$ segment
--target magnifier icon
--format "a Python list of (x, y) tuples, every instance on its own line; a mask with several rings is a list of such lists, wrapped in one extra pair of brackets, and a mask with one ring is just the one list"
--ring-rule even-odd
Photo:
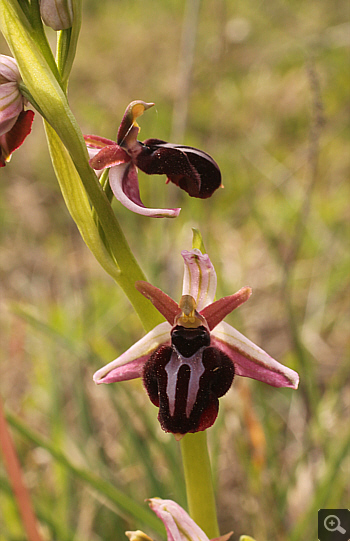
[(341, 526), (340, 519), (335, 515), (329, 515), (325, 518), (324, 522), (324, 526), (328, 531), (333, 532), (338, 531), (342, 534), (346, 534), (346, 530)]

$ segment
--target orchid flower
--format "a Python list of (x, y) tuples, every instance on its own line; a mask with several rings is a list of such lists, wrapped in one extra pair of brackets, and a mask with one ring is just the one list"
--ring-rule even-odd
[[(167, 500), (159, 498), (149, 498), (151, 508), (162, 521), (166, 529), (167, 537), (167, 541), (209, 541), (209, 539), (200, 527), (194, 522), (183, 508), (172, 500)], [(145, 534), (140, 530), (132, 532), (125, 532), (130, 541), (153, 541)], [(227, 534), (214, 539), (211, 541), (227, 541), (231, 536), (233, 532)]]
[(84, 137), (87, 145), (90, 158), (90, 166), (98, 172), (109, 167), (109, 181), (112, 191), (117, 199), (127, 208), (138, 214), (154, 217), (177, 217), (181, 209), (157, 209), (145, 208), (140, 198), (137, 168), (150, 175), (155, 174), (167, 174), (167, 182), (171, 181), (184, 190), (192, 197), (203, 198), (209, 198), (217, 188), (221, 186), (221, 175), (218, 165), (207, 153), (192, 147), (167, 143), (158, 139), (147, 139), (142, 143), (136, 139), (140, 129), (135, 119), (155, 104), (137, 100), (130, 103), (125, 112), (117, 134), (117, 142), (94, 135), (88, 135)]
[(135, 287), (151, 301), (167, 321), (160, 324), (119, 357), (95, 373), (94, 380), (97, 384), (117, 382), (141, 377), (150, 399), (159, 409), (158, 419), (164, 431), (174, 433), (178, 440), (186, 433), (204, 430), (211, 426), (217, 417), (219, 405), (218, 398), (224, 395), (231, 386), (234, 375), (248, 377), (279, 387), (298, 388), (298, 373), (282, 365), (228, 324), (222, 321), (227, 315), (247, 300), (251, 294), (250, 287), (244, 287), (234, 294), (214, 301), (217, 281), (216, 274), (208, 255), (195, 249), (191, 251), (183, 251), (184, 269), (183, 294), (179, 304), (153, 285), (142, 281), (136, 282)]
[(30, 110), (24, 112), (24, 107), (26, 100), (20, 91), (19, 85), (21, 78), (16, 61), (11, 57), (4, 55), (0, 55), (0, 167), (4, 167), (11, 157), (11, 155), (24, 141), (27, 136), (30, 132), (34, 116), (34, 112)]

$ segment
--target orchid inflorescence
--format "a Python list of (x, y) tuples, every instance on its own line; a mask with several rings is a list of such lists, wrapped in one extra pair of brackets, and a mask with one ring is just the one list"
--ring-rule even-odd
[[(173, 434), (178, 441), (189, 433), (201, 432), (212, 426), (218, 415), (219, 399), (228, 392), (236, 376), (248, 377), (276, 387), (298, 388), (298, 373), (280, 364), (223, 319), (250, 298), (251, 288), (244, 287), (234, 294), (215, 301), (217, 277), (209, 256), (196, 248), (182, 252), (184, 271), (182, 294), (179, 304), (161, 290), (142, 279), (142, 274), (122, 234), (110, 204), (112, 195), (129, 210), (148, 217), (178, 217), (181, 208), (147, 208), (141, 201), (138, 178), (138, 169), (149, 175), (166, 175), (166, 183), (171, 182), (193, 197), (207, 199), (222, 185), (220, 169), (212, 157), (202, 150), (153, 138), (139, 141), (137, 118), (154, 105), (140, 100), (132, 101), (126, 109), (118, 130), (116, 141), (95, 135), (82, 135), (69, 107), (66, 94), (67, 82), (74, 56), (81, 22), (81, 5), (75, 0), (43, 0), (31, 3), (31, 9), (13, 8), (0, 0), (4, 34), (12, 49), (18, 52), (16, 59), (0, 54), (0, 167), (4, 167), (31, 131), (34, 112), (26, 109), (28, 102), (44, 116), (51, 157), (66, 203), (85, 241), (98, 260), (124, 289), (144, 323), (152, 306), (136, 292), (141, 293), (165, 319), (116, 359), (94, 373), (95, 383), (111, 383), (140, 378), (152, 403), (159, 408), (158, 418), (162, 429)], [(152, 509), (165, 525), (168, 541), (209, 541), (209, 537), (181, 507), (173, 501), (153, 498), (149, 501)], [(60, 32), (56, 62), (45, 38), (36, 43), (35, 36), (44, 36), (42, 22)], [(126, 533), (131, 541), (153, 541), (140, 530)], [(206, 496), (212, 493), (210, 475), (203, 473), (205, 477), (202, 487)], [(231, 534), (211, 539), (227, 541)], [(107, 195), (107, 173), (111, 193)], [(216, 522), (214, 510), (209, 521)], [(219, 531), (215, 523), (211, 531)]]

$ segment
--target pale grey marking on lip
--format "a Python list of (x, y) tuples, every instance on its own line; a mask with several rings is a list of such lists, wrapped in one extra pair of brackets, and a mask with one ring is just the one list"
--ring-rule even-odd
[(190, 368), (190, 377), (186, 405), (186, 416), (188, 419), (190, 415), (196, 400), (199, 389), (199, 382), (201, 375), (206, 371), (202, 361), (203, 351), (206, 346), (204, 346), (197, 351), (193, 356), (187, 358), (182, 356), (175, 350), (173, 352), (170, 360), (165, 367), (167, 375), (167, 382), (166, 393), (168, 398), (170, 415), (173, 416), (175, 411), (176, 393), (176, 389), (178, 377), (178, 373), (181, 366), (186, 365)]

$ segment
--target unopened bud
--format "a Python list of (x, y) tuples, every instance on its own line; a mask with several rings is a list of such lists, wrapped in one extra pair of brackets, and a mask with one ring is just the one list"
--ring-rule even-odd
[(72, 0), (40, 0), (40, 11), (43, 22), (48, 26), (52, 28), (56, 31), (66, 29), (71, 27), (73, 23), (73, 15)]

